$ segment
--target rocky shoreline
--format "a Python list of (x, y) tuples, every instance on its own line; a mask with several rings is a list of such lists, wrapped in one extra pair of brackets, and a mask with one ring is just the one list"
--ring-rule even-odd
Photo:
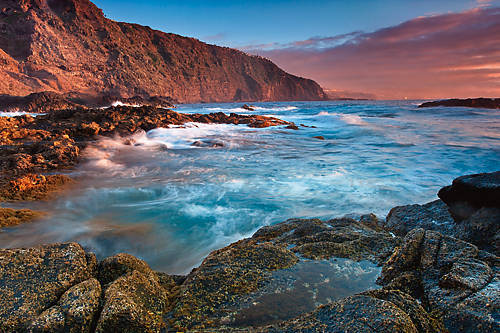
[[(482, 197), (496, 199), (500, 194), (500, 172), (461, 177), (440, 191), (441, 200), (427, 204), (395, 207), (383, 221), (372, 214), (351, 218), (344, 217), (327, 221), (294, 219), (258, 230), (253, 236), (213, 252), (187, 276), (173, 276), (151, 270), (146, 262), (127, 254), (120, 254), (98, 261), (94, 255), (75, 243), (45, 245), (27, 249), (0, 249), (0, 296), (0, 331), (33, 332), (163, 332), (171, 331), (246, 332), (492, 332), (500, 330), (500, 276), (499, 243), (500, 207), (486, 199), (484, 206), (476, 199)], [(377, 282), (357, 289), (367, 276), (368, 271)], [(467, 207), (469, 216), (465, 219), (456, 215), (457, 207)], [(346, 274), (346, 280), (336, 279), (339, 272)]]
[[(500, 329), (499, 264), (500, 172), (463, 176), (438, 192), (441, 199), (424, 205), (394, 207), (384, 220), (372, 214), (334, 219), (328, 221), (293, 219), (258, 230), (253, 236), (213, 252), (187, 276), (176, 276), (154, 271), (143, 261), (128, 254), (120, 254), (98, 261), (95, 255), (76, 243), (53, 244), (24, 249), (0, 249), (0, 332), (165, 332), (169, 331), (244, 332), (492, 332)], [(283, 126), (297, 128), (294, 124), (270, 117), (217, 114), (183, 114), (150, 106), (144, 107), (121, 106), (98, 110), (88, 109), (62, 110), (35, 117), (0, 118), (1, 138), (0, 163), (2, 174), (0, 197), (1, 201), (42, 200), (75, 181), (59, 171), (74, 167), (80, 160), (82, 150), (101, 136), (127, 136), (137, 131), (172, 125), (181, 126), (187, 122), (245, 124), (251, 127)], [(0, 208), (1, 227), (23, 223), (38, 216), (38, 212)]]
[[(28, 115), (17, 117), (0, 117), (0, 201), (25, 201), (46, 199), (75, 181), (60, 172), (75, 167), (81, 158), (81, 153), (87, 145), (97, 141), (99, 137), (128, 136), (140, 130), (147, 131), (158, 127), (181, 126), (189, 122), (244, 125), (254, 128), (262, 128), (272, 126), (284, 126), (295, 129), (295, 124), (275, 118), (256, 115), (225, 114), (221, 112), (208, 114), (183, 114), (154, 105), (139, 107), (119, 106), (102, 109), (94, 109), (80, 108), (59, 110), (53, 107), (49, 113), (35, 117)], [(17, 224), (19, 219), (3, 219), (2, 225)], [(21, 211), (9, 212), (0, 207), (0, 214), (21, 214)], [(37, 112), (48, 110), (43, 108), (31, 110)], [(130, 140), (123, 139), (130, 145), (136, 144)], [(31, 219), (25, 215), (24, 222)]]

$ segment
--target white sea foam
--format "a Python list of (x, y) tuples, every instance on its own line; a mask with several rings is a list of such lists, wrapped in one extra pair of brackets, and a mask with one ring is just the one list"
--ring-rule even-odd
[(42, 115), (44, 115), (44, 113), (32, 113), (21, 111), (0, 111), (0, 117), (15, 117), (19, 116), (28, 115), (35, 117)]
[(111, 104), (112, 107), (122, 106), (133, 107), (141, 107), (144, 105), (138, 104), (132, 104), (124, 103), (120, 101), (116, 101)]

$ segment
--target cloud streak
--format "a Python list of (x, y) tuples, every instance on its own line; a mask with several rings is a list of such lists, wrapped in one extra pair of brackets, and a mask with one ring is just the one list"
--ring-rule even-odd
[(500, 8), (478, 8), (463, 12), (431, 16), (419, 17), (395, 26), (368, 33), (355, 32), (343, 35), (330, 37), (316, 37), (287, 44), (274, 44), (250, 46), (243, 48), (247, 52), (261, 55), (269, 58), (289, 72), (314, 79), (327, 88), (368, 92), (376, 94), (380, 98), (444, 98), (449, 97), (500, 96)]

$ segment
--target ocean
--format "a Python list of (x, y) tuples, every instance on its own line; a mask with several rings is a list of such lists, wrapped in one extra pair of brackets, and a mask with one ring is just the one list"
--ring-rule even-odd
[[(0, 235), (0, 248), (27, 246), (43, 243), (77, 241), (100, 257), (126, 252), (146, 260), (151, 267), (168, 273), (185, 274), (198, 265), (208, 253), (252, 234), (262, 226), (278, 223), (290, 218), (330, 218), (374, 212), (379, 218), (384, 218), (393, 206), (427, 202), (437, 199), (437, 191), (457, 177), (465, 174), (496, 171), (500, 165), (500, 110), (441, 107), (418, 109), (419, 101), (337, 101), (319, 102), (255, 103), (255, 111), (240, 109), (242, 103), (181, 105), (175, 111), (190, 113), (230, 112), (273, 116), (297, 123), (299, 131), (277, 127), (255, 129), (240, 125), (188, 124), (182, 127), (155, 129), (147, 133), (137, 133), (128, 138), (102, 138), (85, 150), (86, 161), (68, 174), (80, 180), (78, 185), (53, 200), (23, 205), (48, 212), (47, 217), (39, 221), (6, 229)], [(24, 204), (9, 204), (14, 208)]]

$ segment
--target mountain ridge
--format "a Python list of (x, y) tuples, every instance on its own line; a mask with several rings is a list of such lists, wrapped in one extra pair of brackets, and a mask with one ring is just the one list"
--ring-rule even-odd
[(82, 96), (93, 97), (104, 95), (115, 95), (119, 97), (148, 96), (167, 96), (180, 102), (208, 102), (294, 100), (323, 100), (328, 98), (317, 82), (288, 74), (267, 59), (246, 54), (238, 50), (207, 44), (195, 39), (170, 33), (166, 33), (136, 24), (114, 21), (106, 18), (102, 10), (88, 0), (4, 0), (0, 6), (0, 73), (7, 79), (0, 81), (0, 94), (27, 95), (34, 92), (51, 91), (62, 93), (76, 93)]

